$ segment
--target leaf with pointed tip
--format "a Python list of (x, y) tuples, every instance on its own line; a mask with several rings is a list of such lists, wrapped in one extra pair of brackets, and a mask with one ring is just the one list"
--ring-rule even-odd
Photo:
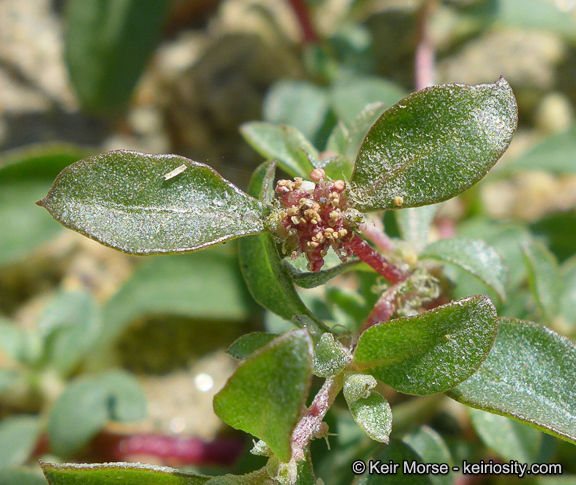
[(135, 463), (78, 464), (73, 463), (67, 464), (55, 464), (45, 463), (41, 461), (40, 465), (50, 485), (102, 485), (123, 483), (127, 484), (150, 485), (198, 485), (208, 483), (212, 477), (201, 476), (168, 467)]
[(549, 324), (555, 316), (558, 306), (559, 298), (562, 290), (561, 286), (562, 280), (560, 274), (560, 270), (556, 258), (543, 244), (538, 241), (532, 241), (523, 246), (524, 257), (528, 270), (528, 280), (532, 294), (544, 322)]
[(390, 405), (382, 395), (377, 391), (373, 390), (377, 383), (376, 379), (370, 375), (358, 374), (347, 374), (344, 379), (343, 392), (347, 404), (354, 419), (360, 427), (373, 440), (384, 443), (388, 443), (390, 434), (392, 429), (392, 413)]
[(360, 149), (352, 178), (351, 193), (355, 208), (363, 212), (398, 208), (398, 197), (402, 198), (402, 207), (413, 207), (436, 203), (451, 198), (467, 189), (483, 178), (507, 148), (517, 125), (517, 108), (515, 99), (509, 84), (502, 78), (495, 83), (472, 86), (453, 84), (434, 86), (410, 95), (386, 111), (369, 131)]
[(358, 368), (400, 391), (409, 394), (422, 395), (443, 392), (454, 387), (468, 378), (478, 369), (488, 354), (496, 336), (496, 311), (487, 296), (475, 296), (450, 303), (413, 317), (401, 318), (375, 325), (364, 331), (359, 340), (354, 356), (354, 360)]
[[(175, 155), (163, 155), (155, 156), (137, 152), (120, 150), (105, 153), (76, 162), (61, 172), (48, 194), (40, 203), (62, 224), (106, 245), (125, 252), (136, 254), (191, 252), (231, 239), (264, 231), (263, 214), (265, 208), (261, 203), (243, 192), (206, 165)], [(177, 170), (181, 171), (176, 175), (168, 176)]]
[(283, 462), (289, 461), (291, 456), (291, 436), (305, 404), (312, 376), (312, 340), (307, 329), (298, 329), (278, 337), (249, 356), (245, 361), (241, 363), (224, 387), (214, 398), (214, 408), (217, 415), (225, 422), (231, 426), (251, 434), (264, 441), (276, 456)]
[(261, 155), (267, 159), (276, 159), (282, 169), (290, 175), (304, 178), (308, 178), (311, 171), (317, 165), (319, 156), (318, 152), (310, 142), (294, 127), (286, 125), (276, 125), (264, 122), (248, 122), (241, 125), (241, 133), (249, 144)]
[(485, 362), (473, 376), (448, 392), (449, 396), (466, 405), (516, 419), (576, 444), (576, 388), (573, 383), (576, 372), (576, 346), (568, 339), (539, 324), (510, 318), (500, 318), (498, 335), (493, 348)]
[(335, 340), (334, 335), (329, 332), (324, 332), (315, 348), (313, 364), (313, 373), (317, 376), (326, 378), (334, 376), (338, 374), (344, 369), (351, 359), (350, 353), (339, 341)]
[(482, 240), (463, 238), (452, 238), (439, 240), (427, 246), (421, 254), (421, 259), (432, 259), (457, 266), (470, 274), (496, 293), (501, 300), (506, 300), (506, 289), (508, 282), (508, 269), (503, 258), (497, 251)]
[[(270, 234), (260, 234), (244, 238), (239, 241), (239, 259), (242, 272), (250, 293), (259, 304), (287, 320), (294, 321), (294, 318), (303, 315), (319, 323), (315, 317), (301, 300), (290, 278), (281, 264), (281, 260), (273, 238)], [(248, 192), (264, 201), (271, 200), (273, 189), (271, 181), (274, 177), (276, 162), (265, 162), (254, 172)]]

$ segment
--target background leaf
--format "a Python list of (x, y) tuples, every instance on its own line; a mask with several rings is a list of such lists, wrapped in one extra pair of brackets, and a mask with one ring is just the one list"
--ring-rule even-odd
[(428, 206), (404, 209), (406, 210), (395, 211), (396, 220), (400, 234), (403, 240), (410, 242), (417, 252), (420, 252), (428, 243), (430, 230), (435, 216), (440, 208), (440, 203)]
[(576, 256), (575, 256), (563, 264), (561, 268), (562, 285), (563, 289), (559, 299), (559, 315), (563, 318), (565, 323), (569, 324), (574, 330), (576, 327)]
[(2, 154), (0, 158), (0, 218), (2, 225), (0, 232), (0, 265), (20, 260), (29, 252), (54, 236), (62, 230), (61, 226), (45, 216), (33, 203), (45, 195), (58, 173), (70, 164), (86, 156), (88, 152), (76, 147), (63, 145), (50, 145), (18, 150)]
[(109, 372), (75, 381), (59, 396), (52, 409), (48, 419), (47, 427), (51, 449), (56, 453), (62, 456), (67, 456), (81, 449), (109, 421), (130, 422), (143, 419), (146, 414), (146, 402), (145, 397), (136, 379), (129, 374), (119, 371)]
[(264, 332), (252, 332), (246, 334), (239, 338), (231, 344), (227, 351), (228, 354), (238, 360), (244, 360), (257, 350), (266, 345), (273, 340), (278, 337), (278, 335)]
[(445, 305), (413, 317), (396, 319), (369, 327), (360, 337), (354, 356), (354, 361), (363, 372), (368, 373), (385, 383), (402, 392), (410, 394), (423, 395), (446, 391), (463, 381), (472, 375), (488, 355), (496, 334), (496, 311), (486, 296), (476, 296)]
[(496, 293), (501, 300), (506, 300), (506, 288), (508, 284), (508, 269), (503, 258), (496, 250), (481, 239), (455, 238), (439, 240), (427, 246), (419, 256), (423, 259), (431, 259), (458, 266), (476, 278)]
[(507, 163), (503, 170), (504, 173), (529, 170), (545, 171), (560, 174), (566, 173), (571, 174), (576, 173), (576, 123), (567, 130), (561, 133), (552, 135), (525, 152), (517, 158)]
[(394, 201), (396, 197), (402, 197), (404, 208), (441, 202), (462, 192), (480, 180), (496, 162), (508, 146), (517, 124), (517, 108), (514, 96), (508, 83), (502, 78), (495, 83), (471, 86), (453, 84), (430, 87), (409, 96), (385, 112), (371, 129), (360, 149), (351, 182), (355, 208), (363, 212), (398, 208)]
[(203, 477), (168, 467), (135, 463), (80, 464), (51, 464), (41, 462), (42, 469), (50, 485), (103, 485), (120, 483), (146, 485), (198, 485), (207, 483), (211, 477)]
[(200, 253), (172, 256), (155, 257), (148, 259), (133, 273), (131, 277), (109, 301), (103, 310), (104, 332), (102, 339), (103, 344), (110, 343), (125, 329), (127, 325), (138, 317), (151, 314), (162, 315), (176, 315), (216, 321), (245, 322), (257, 309), (246, 288), (234, 253), (224, 251), (220, 248), (213, 248)]
[(501, 319), (497, 338), (493, 348), (483, 365), (471, 378), (448, 392), (449, 396), (466, 405), (517, 419), (549, 433), (576, 443), (576, 389), (573, 384), (576, 373), (576, 347), (572, 342), (549, 329), (535, 323), (513, 319)]
[(87, 292), (76, 291), (72, 292), (61, 292), (47, 307), (38, 324), (38, 328), (45, 340), (45, 356), (50, 365), (54, 366), (59, 373), (66, 375), (71, 372), (84, 356), (95, 344), (101, 330), (100, 312), (92, 295)]
[(276, 159), (281, 169), (293, 177), (297, 176), (308, 179), (310, 173), (316, 164), (319, 156), (317, 151), (311, 143), (294, 127), (286, 125), (275, 125), (264, 122), (249, 122), (242, 125), (240, 131), (248, 143), (261, 155), (267, 159)]
[(68, 0), (66, 7), (65, 57), (70, 77), (83, 108), (98, 112), (117, 112), (128, 104), (133, 90), (158, 40), (169, 10), (170, 2), (153, 0)]
[(214, 408), (217, 415), (229, 425), (253, 435), (264, 441), (276, 456), (283, 462), (289, 461), (291, 456), (291, 434), (299, 418), (307, 396), (312, 373), (312, 341), (306, 329), (295, 330), (277, 338), (253, 354), (240, 365), (224, 387), (214, 398)]
[(46, 480), (41, 476), (35, 473), (22, 468), (9, 467), (0, 469), (0, 482), (3, 485), (46, 485)]
[[(446, 464), (452, 466), (453, 461), (448, 447), (440, 435), (430, 427), (423, 426), (404, 436), (401, 440), (411, 447), (422, 459), (425, 463)], [(451, 470), (447, 475), (438, 474), (429, 476), (431, 481), (434, 485), (448, 485), (454, 483), (454, 475)]]
[(313, 140), (322, 127), (328, 114), (329, 108), (328, 97), (324, 88), (308, 82), (284, 79), (277, 82), (267, 91), (262, 118), (271, 123), (289, 125), (295, 127), (308, 139)]
[(534, 463), (543, 461), (541, 455), (543, 444), (549, 449), (550, 443), (543, 441), (544, 434), (532, 427), (506, 417), (476, 409), (469, 409), (472, 425), (484, 444), (505, 461), (515, 460), (521, 463)]
[[(48, 194), (40, 203), (62, 224), (106, 245), (133, 254), (171, 253), (197, 250), (241, 236), (264, 231), (262, 204), (245, 194), (206, 165), (175, 155), (152, 155), (136, 152), (119, 150), (84, 159), (61, 172)], [(187, 168), (182, 173), (166, 181), (164, 176), (183, 164)]]
[(541, 317), (545, 323), (550, 323), (556, 314), (559, 296), (561, 292), (561, 279), (558, 264), (555, 258), (543, 244), (537, 241), (533, 241), (523, 246), (525, 260), (528, 270), (528, 279), (533, 297), (539, 310)]
[(13, 415), (5, 418), (0, 421), (0, 467), (19, 465), (23, 464), (27, 461), (34, 450), (38, 438), (40, 433), (40, 424), (38, 416)]

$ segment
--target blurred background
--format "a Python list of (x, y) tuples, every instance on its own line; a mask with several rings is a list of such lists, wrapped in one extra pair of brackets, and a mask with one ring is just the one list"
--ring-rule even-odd
[[(44, 196), (61, 168), (88, 155), (115, 149), (130, 149), (153, 153), (176, 153), (211, 166), (245, 190), (253, 169), (264, 160), (243, 138), (239, 126), (254, 119), (294, 125), (322, 152), (337, 122), (351, 123), (367, 104), (380, 101), (390, 106), (411, 92), (434, 83), (489, 83), (503, 75), (511, 84), (519, 103), (519, 129), (507, 154), (480, 186), (444, 205), (440, 219), (457, 225), (479, 216), (495, 222), (513, 220), (546, 242), (570, 284), (550, 325), (563, 334), (575, 336), (576, 273), (570, 257), (576, 250), (576, 0), (0, 0), (0, 419), (0, 474), (38, 459), (95, 461), (131, 459), (220, 470), (231, 464), (244, 448), (244, 438), (224, 429), (212, 411), (211, 400), (236, 365), (224, 351), (237, 336), (260, 328), (271, 319), (253, 301), (243, 283), (232, 244), (196, 255), (138, 258), (121, 254), (64, 229), (33, 203)], [(191, 440), (184, 455), (155, 453), (118, 444), (128, 436), (178, 436)], [(111, 411), (106, 403), (111, 399), (130, 403), (124, 417)], [(86, 413), (78, 403), (84, 398), (99, 412)]]

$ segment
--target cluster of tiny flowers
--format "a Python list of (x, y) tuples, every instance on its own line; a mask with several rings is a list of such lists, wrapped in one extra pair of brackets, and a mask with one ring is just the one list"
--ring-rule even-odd
[(280, 207), (275, 216), (277, 235), (284, 241), (285, 249), (293, 250), (291, 257), (295, 258), (304, 253), (308, 260), (308, 270), (318, 272), (322, 268), (328, 249), (332, 247), (341, 260), (345, 261), (352, 253), (345, 243), (351, 240), (360, 218), (358, 212), (348, 207), (345, 191), (346, 185), (344, 180), (324, 181), (325, 175), (324, 170), (316, 169), (311, 172), (311, 182), (297, 177), (293, 180), (278, 180), (275, 191), (279, 195)]

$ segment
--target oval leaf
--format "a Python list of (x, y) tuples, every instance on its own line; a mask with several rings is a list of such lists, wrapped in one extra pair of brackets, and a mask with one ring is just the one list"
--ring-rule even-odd
[(469, 406), (514, 418), (569, 441), (576, 443), (576, 388), (573, 383), (576, 373), (576, 346), (566, 338), (545, 327), (532, 322), (501, 318), (497, 338), (493, 348), (485, 362), (472, 377), (447, 393), (450, 397)]
[(65, 456), (79, 450), (109, 421), (128, 422), (143, 419), (146, 414), (146, 403), (144, 394), (135, 378), (124, 372), (109, 372), (97, 376), (93, 376), (79, 380), (70, 385), (59, 397), (52, 408), (47, 425), (51, 448), (54, 453)]
[(475, 277), (490, 289), (502, 300), (506, 300), (506, 289), (508, 282), (508, 268), (503, 258), (497, 251), (482, 240), (463, 238), (452, 238), (437, 241), (427, 246), (421, 254), (421, 258), (437, 260), (457, 266)]
[(22, 416), (9, 416), (0, 421), (0, 467), (4, 467), (24, 464), (28, 460), (34, 449), (40, 433), (40, 425), (39, 418), (34, 416)]
[(291, 437), (306, 401), (312, 373), (312, 340), (307, 329), (299, 329), (280, 336), (253, 354), (240, 365), (224, 387), (214, 398), (214, 408), (217, 415), (230, 426), (245, 431), (263, 440), (266, 444), (279, 459), (285, 462), (289, 461), (291, 456)]
[(147, 465), (136, 463), (77, 464), (50, 464), (39, 461), (44, 473), (50, 485), (57, 485), (116, 484), (161, 485), (198, 485), (207, 483), (211, 478), (199, 476), (179, 470), (163, 466)]
[(487, 296), (474, 296), (459, 301), (450, 303), (428, 312), (412, 317), (396, 319), (370, 327), (361, 335), (355, 352), (354, 359), (359, 368), (401, 392), (418, 395), (423, 395), (442, 392), (454, 387), (474, 373), (488, 355), (496, 334), (496, 311)]
[(264, 206), (238, 189), (208, 166), (176, 155), (152, 155), (136, 152), (119, 150), (88, 158), (71, 165), (61, 172), (45, 199), (38, 203), (46, 208), (52, 216), (64, 225), (115, 249), (134, 254), (189, 252), (245, 235), (258, 233), (264, 231), (263, 216)]
[(483, 178), (507, 148), (517, 125), (517, 108), (515, 99), (509, 84), (502, 78), (495, 83), (472, 86), (453, 84), (430, 87), (409, 96), (385, 112), (368, 133), (358, 155), (352, 180), (352, 193), (356, 208), (362, 212), (398, 208), (398, 197), (402, 198), (402, 207), (413, 207), (444, 201), (462, 192)]
[(377, 385), (377, 381), (371, 376), (360, 374), (350, 374), (345, 377), (343, 388), (343, 393), (351, 413), (354, 419), (360, 427), (373, 440), (384, 443), (388, 443), (390, 434), (392, 429), (392, 413), (390, 405), (383, 396), (372, 389)]

